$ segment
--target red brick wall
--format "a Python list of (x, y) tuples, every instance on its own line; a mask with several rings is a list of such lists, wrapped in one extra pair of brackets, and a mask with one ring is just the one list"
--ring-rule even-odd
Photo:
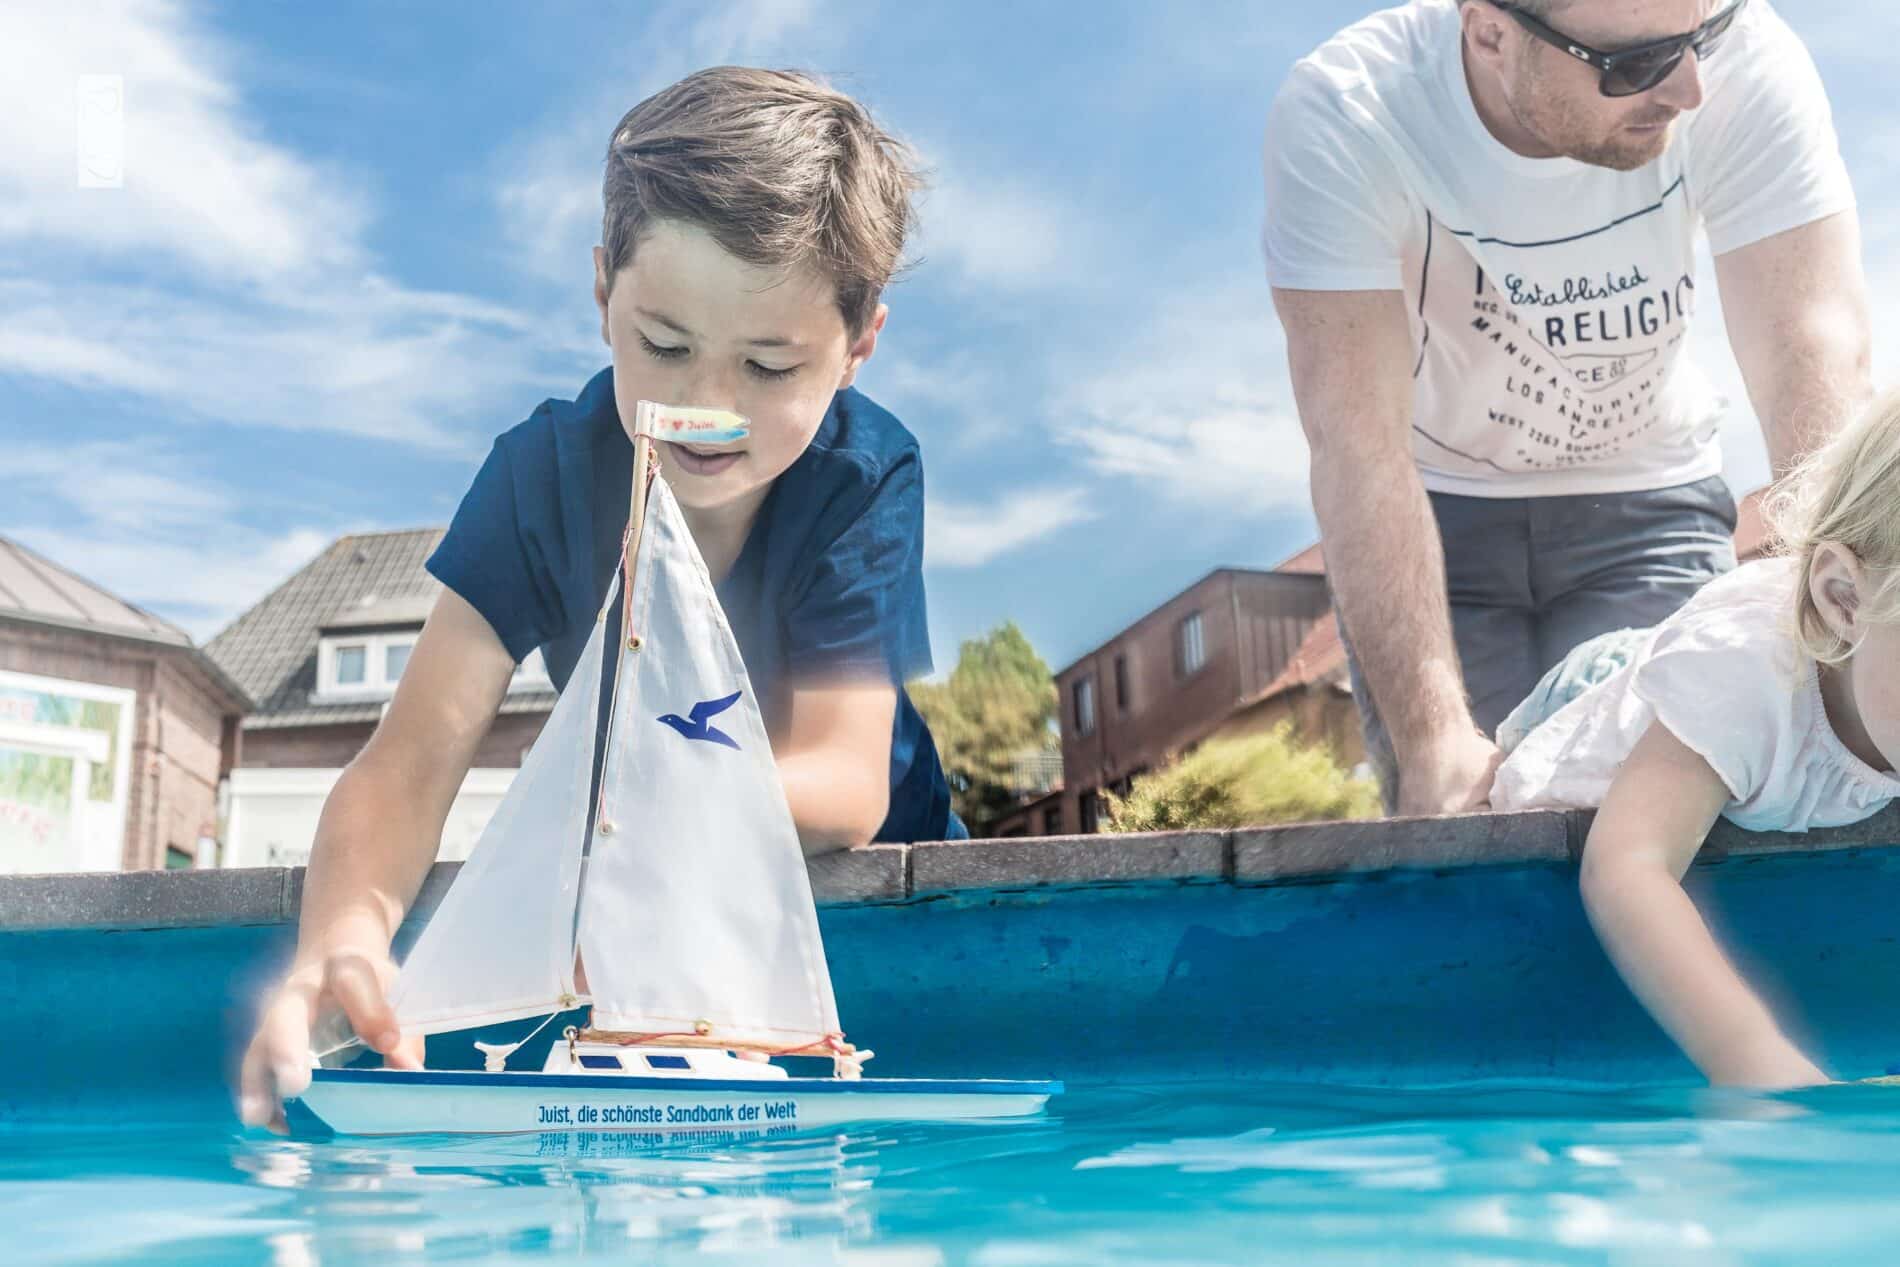
[(181, 667), (180, 652), (130, 641), (21, 623), (0, 622), (0, 670), (135, 690), (122, 865), (129, 869), (163, 866), (167, 843), (193, 852), (201, 828), (215, 831), (217, 787), (222, 769), (220, 750), (224, 722), (222, 698), (197, 672)]
[[(1175, 752), (1204, 738), (1245, 698), (1265, 688), (1283, 670), (1309, 629), (1330, 610), (1321, 577), (1222, 571), (1213, 574), (1142, 619), (1059, 678), (1065, 790), (1062, 815), (1070, 831), (1082, 829), (1082, 799), (1137, 772), (1157, 766)], [(1205, 664), (1185, 679), (1176, 673), (1175, 642), (1179, 625), (1194, 611), (1201, 612)], [(1096, 730), (1084, 737), (1075, 732), (1074, 683), (1091, 676), (1096, 683)], [(1117, 707), (1115, 676), (1116, 657), (1126, 657), (1130, 692), (1126, 712)]]
[[(242, 741), (241, 764), (247, 768), (340, 769), (355, 757), (374, 732), (375, 723), (366, 722), (357, 724), (245, 730)], [(546, 713), (499, 714), (478, 748), (472, 765), (481, 768), (517, 768), (547, 719)]]

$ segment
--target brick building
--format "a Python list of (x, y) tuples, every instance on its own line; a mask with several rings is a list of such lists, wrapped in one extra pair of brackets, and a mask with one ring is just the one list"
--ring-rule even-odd
[[(441, 585), (422, 566), (446, 530), (434, 528), (344, 536), (212, 639), (206, 650), (257, 702), (243, 721), (237, 756), (231, 775), (227, 825), (229, 866), (288, 865), (307, 860), (323, 801), (343, 768), (365, 744), (385, 710)], [(521, 666), (444, 825), (440, 857), (465, 858), (511, 781), (557, 699), (536, 653)]]
[[(999, 821), (995, 833), (1030, 835), (1096, 831), (1101, 789), (1124, 793), (1134, 776), (1206, 738), (1290, 723), (1304, 741), (1328, 743), (1341, 763), (1351, 767), (1363, 760), (1363, 741), (1351, 696), (1344, 644), (1328, 595), (1323, 551), (1316, 543), (1267, 572), (1226, 568), (1213, 573), (1059, 673), (1064, 788)], [(1768, 548), (1762, 488), (1739, 500), (1735, 545), (1741, 563), (1763, 557)]]
[(241, 688), (179, 629), (15, 542), (0, 537), (0, 872), (100, 871), (217, 865), (218, 789), (234, 758), (238, 721), (249, 702)]
[[(1216, 570), (1057, 674), (1064, 769), (1060, 821), (1065, 831), (1095, 832), (1103, 789), (1125, 794), (1131, 779), (1227, 726), (1270, 724), (1280, 710), (1311, 715), (1315, 739), (1340, 730), (1352, 703), (1337, 687), (1344, 673), (1300, 656), (1317, 631), (1334, 624), (1318, 549), (1314, 547), (1271, 570), (1227, 568)], [(1310, 707), (1296, 707), (1310, 694)]]

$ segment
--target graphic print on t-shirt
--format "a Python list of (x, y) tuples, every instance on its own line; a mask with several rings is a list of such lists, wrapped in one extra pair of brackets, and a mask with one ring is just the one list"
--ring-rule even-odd
[[(1638, 448), (1653, 448), (1658, 427), (1681, 432), (1685, 411), (1664, 398), (1696, 305), (1692, 227), (1687, 217), (1664, 214), (1670, 200), (1686, 196), (1679, 176), (1653, 204), (1619, 216), (1605, 225), (1546, 241), (1513, 241), (1507, 234), (1447, 226), (1429, 215), (1420, 278), (1421, 353), (1418, 365), (1417, 455), (1425, 467), (1457, 474), (1528, 474), (1604, 465)], [(1446, 409), (1478, 412), (1447, 428)]]

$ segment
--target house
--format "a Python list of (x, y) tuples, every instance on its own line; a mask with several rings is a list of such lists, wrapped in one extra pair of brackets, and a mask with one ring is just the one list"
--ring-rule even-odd
[(234, 759), (239, 719), (251, 703), (242, 688), (181, 630), (15, 541), (0, 537), (0, 871), (13, 873), (129, 870), (217, 866), (218, 788)]
[[(1097, 830), (1103, 789), (1124, 795), (1132, 779), (1236, 720), (1255, 723), (1299, 692), (1311, 692), (1321, 733), (1345, 727), (1351, 700), (1338, 693), (1315, 654), (1299, 664), (1295, 661), (1318, 627), (1333, 623), (1319, 551), (1312, 547), (1272, 570), (1221, 568), (1209, 574), (1058, 674), (1063, 764), (1062, 825), (1085, 834)], [(1341, 716), (1337, 723), (1325, 720), (1329, 710)]]
[(1017, 755), (1012, 762), (1011, 788), (1016, 800), (1006, 811), (981, 824), (969, 824), (974, 833), (987, 838), (1000, 838), (1062, 835), (1066, 830), (1063, 815), (1063, 770), (1061, 752), (1034, 750)]
[[(1329, 601), (1323, 548), (1316, 542), (1267, 572), (1228, 568), (1214, 572), (1058, 674), (1065, 777), (1059, 810), (1047, 815), (1054, 827), (1041, 831), (1026, 807), (999, 823), (1021, 834), (1051, 834), (1060, 830), (1096, 831), (1101, 789), (1125, 793), (1131, 779), (1167, 757), (1210, 737), (1266, 729), (1287, 721), (1304, 741), (1328, 744), (1341, 764), (1353, 766), (1363, 760), (1363, 742), (1351, 693), (1344, 641)], [(1769, 546), (1762, 488), (1739, 500), (1735, 545), (1741, 563), (1763, 557)]]
[[(446, 529), (427, 528), (344, 536), (234, 621), (207, 645), (208, 654), (257, 701), (243, 721), (228, 790), (226, 866), (295, 865), (307, 860), (324, 800), (344, 767), (366, 743), (384, 713), (441, 586), (423, 566)], [(522, 664), (447, 817), (439, 857), (466, 858), (551, 711), (557, 695), (536, 654)]]

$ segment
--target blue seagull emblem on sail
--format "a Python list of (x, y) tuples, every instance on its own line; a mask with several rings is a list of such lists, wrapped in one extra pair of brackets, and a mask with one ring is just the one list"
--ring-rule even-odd
[(715, 743), (739, 750), (739, 746), (729, 735), (710, 724), (709, 719), (728, 709), (740, 699), (742, 692), (736, 692), (722, 699), (702, 701), (692, 706), (688, 719), (671, 713), (660, 716), (657, 720), (673, 728), (687, 739)]

